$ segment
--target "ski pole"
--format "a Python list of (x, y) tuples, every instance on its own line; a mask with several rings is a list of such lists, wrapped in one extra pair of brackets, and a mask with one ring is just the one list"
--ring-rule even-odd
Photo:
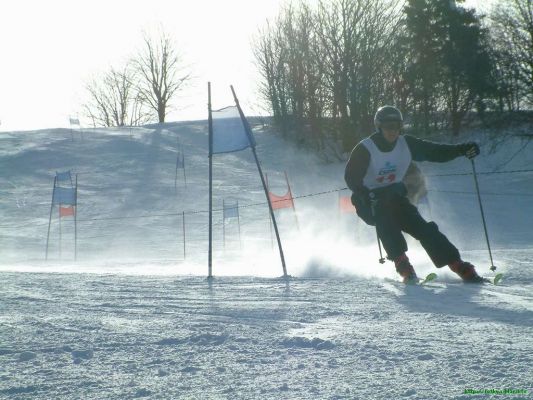
[(377, 225), (375, 217), (375, 205), (377, 200), (375, 200), (375, 194), (371, 192), (369, 195), (371, 204), (371, 208), (372, 216), (374, 219), (376, 234), (377, 242), (379, 250), (379, 256), (380, 254), (379, 263), (382, 263), (381, 264), (385, 263), (385, 259), (382, 254), (382, 250), (378, 232)]
[(376, 232), (377, 240), (379, 251), (380, 257), (378, 262), (382, 264), (385, 263), (385, 258), (383, 258), (381, 246), (379, 238), (379, 235), (377, 233), (377, 225), (376, 228)]
[(496, 270), (496, 266), (494, 264), (490, 245), (488, 233), (485, 219), (484, 212), (481, 199), (479, 187), (476, 170), (475, 167), (474, 159), (471, 159), (472, 166), (475, 183), (478, 198), (482, 219), (484, 230), (486, 240), (490, 258), (491, 264), (490, 268), (491, 272)]

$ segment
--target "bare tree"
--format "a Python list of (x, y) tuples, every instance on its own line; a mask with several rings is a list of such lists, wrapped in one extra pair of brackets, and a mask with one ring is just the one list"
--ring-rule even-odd
[(376, 108), (385, 102), (392, 103), (397, 96), (397, 83), (400, 79), (399, 72), (394, 69), (397, 51), (395, 44), (401, 11), (396, 1), (375, 0), (371, 2), (363, 0), (335, 0), (321, 2), (317, 12), (317, 30), (322, 44), (321, 49), (323, 55), (319, 58), (325, 67), (325, 84), (327, 88), (329, 116), (333, 122), (334, 129), (338, 132), (337, 139), (342, 140), (343, 146), (346, 150), (351, 149), (359, 137), (369, 134), (372, 128), (372, 117)]
[(390, 70), (390, 57), (401, 10), (397, 0), (322, 0), (315, 9), (303, 2), (290, 4), (282, 9), (278, 18), (261, 32), (256, 44), (255, 53), (259, 68), (265, 80), (262, 89), (265, 98), (270, 102), (276, 121), (284, 134), (290, 133), (293, 139), (311, 145), (318, 151), (323, 151), (326, 145), (331, 150), (330, 142), (341, 143), (345, 151), (352, 148), (357, 136), (370, 133), (374, 109), (385, 100), (393, 97), (394, 78)]
[(83, 108), (86, 116), (91, 119), (94, 127), (101, 126), (107, 127), (112, 126), (112, 122), (111, 113), (108, 106), (108, 100), (106, 92), (101, 82), (94, 79), (85, 86), (89, 94), (89, 101), (83, 105)]
[(274, 117), (274, 121), (285, 137), (290, 134), (293, 139), (299, 142), (311, 145), (318, 149), (322, 147), (322, 129), (320, 121), (324, 108), (322, 99), (324, 90), (323, 80), (323, 65), (315, 28), (315, 17), (310, 7), (301, 2), (297, 7), (291, 4), (284, 7), (277, 18), (272, 23), (268, 22), (266, 28), (262, 29), (255, 39), (254, 53), (258, 67), (263, 79), (260, 83), (260, 91), (265, 101), (270, 107)]
[(289, 127), (287, 123), (288, 112), (288, 97), (286, 94), (286, 77), (285, 66), (287, 62), (286, 56), (286, 52), (283, 46), (283, 38), (280, 24), (273, 24), (267, 23), (267, 26), (259, 32), (259, 35), (255, 38), (253, 50), (259, 71), (263, 78), (259, 84), (259, 89), (263, 99), (269, 107), (276, 124), (280, 129), (283, 136), (286, 137), (289, 132)]
[(147, 36), (144, 37), (144, 48), (138, 55), (134, 61), (139, 75), (138, 90), (143, 100), (157, 117), (160, 123), (165, 122), (165, 118), (169, 110), (169, 104), (171, 100), (176, 94), (190, 78), (190, 74), (182, 71), (181, 59), (177, 53), (169, 36), (165, 33), (161, 32), (158, 38), (154, 39)]
[(137, 91), (135, 83), (136, 78), (134, 70), (128, 64), (121, 70), (117, 70), (112, 68), (99, 80), (94, 79), (85, 86), (89, 94), (89, 102), (84, 105), (85, 115), (92, 120), (94, 126), (104, 126), (108, 127), (113, 126), (138, 125), (148, 122), (149, 115), (143, 102), (143, 98)]
[(509, 110), (520, 110), (524, 104), (533, 105), (533, 2), (529, 0), (501, 0), (493, 9), (490, 15), (491, 21), (492, 42), (495, 50), (500, 79), (499, 83), (506, 101), (501, 99), (499, 103), (506, 103)]

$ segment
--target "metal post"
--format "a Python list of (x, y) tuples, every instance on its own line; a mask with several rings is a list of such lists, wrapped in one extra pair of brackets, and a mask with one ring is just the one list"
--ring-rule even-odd
[(179, 153), (178, 151), (178, 155), (176, 159), (175, 176), (175, 191), (177, 191), (177, 179), (178, 169)]
[[(271, 248), (272, 250), (274, 247), (273, 239), (272, 220), (270, 213), (269, 215), (269, 225)], [(268, 174), (265, 173), (265, 179), (267, 187), (267, 189), (269, 192), (269, 197), (270, 195), (268, 178)]]
[(208, 261), (208, 279), (212, 279), (212, 164), (213, 142), (213, 128), (211, 106), (211, 85), (208, 81), (208, 118), (209, 140), (209, 238)]
[(181, 153), (182, 157), (182, 166), (183, 170), (184, 182), (185, 186), (187, 186), (187, 181), (185, 167), (185, 160), (183, 148)]
[(283, 270), (283, 277), (288, 277), (284, 255), (283, 250), (275, 217), (270, 198), (266, 184), (258, 158), (256, 152), (255, 147), (251, 138), (251, 131), (249, 127), (242, 111), (237, 97), (234, 90), (233, 86), (230, 86), (238, 110), (242, 121), (249, 136), (252, 151), (259, 173), (267, 200), (271, 217), (276, 235), (280, 256), (281, 261)]
[(78, 174), (76, 174), (76, 178), (75, 183), (76, 181), (75, 192), (75, 199), (74, 204), (75, 202), (74, 209), (74, 226), (75, 230), (74, 235), (75, 235), (74, 246), (74, 256), (75, 262), (77, 259), (77, 214), (78, 208), (77, 201), (78, 181)]
[(297, 215), (294, 204), (294, 200), (291, 189), (290, 185), (286, 171), (284, 171), (285, 176), (289, 194), (291, 199), (292, 204), (296, 223), (298, 231), (300, 231), (299, 221)]
[(52, 198), (50, 211), (47, 238), (46, 245), (45, 260), (48, 260), (49, 239), (50, 233), (51, 222), (53, 209), (54, 204), (55, 188), (56, 190), (57, 174), (54, 179), (53, 193)]
[(240, 225), (240, 217), (239, 206), (238, 199), (236, 204), (237, 208), (237, 213), (238, 229), (239, 237), (240, 249), (242, 250), (241, 230)]
[(222, 225), (223, 229), (223, 247), (225, 250), (226, 245), (226, 241), (225, 224), (225, 201), (223, 198), (223, 221)]
[(62, 231), (61, 216), (61, 212), (62, 204), (60, 203), (58, 208), (59, 226), (59, 259), (62, 260)]
[(184, 261), (186, 258), (186, 239), (185, 220), (185, 213), (183, 210), (182, 215), (182, 221), (183, 239), (183, 247)]

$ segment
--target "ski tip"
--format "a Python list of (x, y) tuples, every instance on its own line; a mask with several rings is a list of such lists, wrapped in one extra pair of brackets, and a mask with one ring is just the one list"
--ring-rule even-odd
[(500, 273), (496, 274), (496, 275), (493, 280), (494, 285), (496, 285), (500, 282), (503, 277), (503, 273)]
[(499, 273), (492, 277), (483, 277), (483, 281), (484, 283), (488, 283), (494, 285), (498, 285), (503, 277), (503, 273)]
[(431, 273), (427, 275), (425, 279), (426, 282), (434, 280), (437, 278), (437, 274), (435, 273)]
[(425, 278), (420, 280), (419, 283), (419, 285), (423, 285), (436, 279), (437, 278), (437, 274), (435, 273), (429, 273)]

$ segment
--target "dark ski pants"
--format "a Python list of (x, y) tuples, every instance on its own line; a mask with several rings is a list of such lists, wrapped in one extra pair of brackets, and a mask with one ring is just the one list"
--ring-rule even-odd
[(417, 208), (409, 202), (408, 198), (401, 196), (393, 196), (395, 197), (376, 201), (374, 209), (374, 216), (378, 235), (387, 253), (388, 258), (393, 260), (407, 251), (408, 247), (402, 232), (407, 233), (419, 241), (437, 268), (439, 268), (460, 259), (460, 254), (456, 247), (448, 240), (446, 236), (439, 231), (437, 224), (425, 221), (419, 213)]

